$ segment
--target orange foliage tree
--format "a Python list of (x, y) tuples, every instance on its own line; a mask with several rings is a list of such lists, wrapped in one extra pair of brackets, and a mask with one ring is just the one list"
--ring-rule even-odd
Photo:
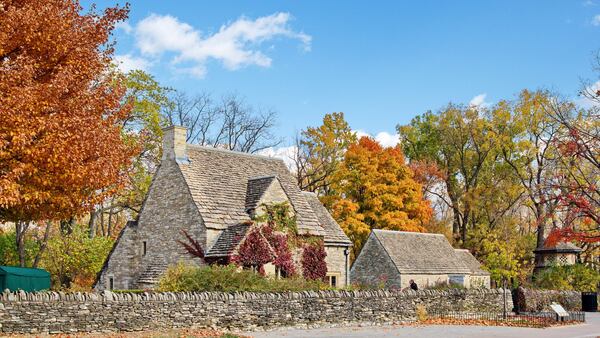
[(128, 8), (115, 7), (106, 9), (102, 14), (94, 11), (82, 15), (82, 9), (77, 0), (3, 0), (0, 5), (0, 221), (15, 222), (17, 232), (17, 248), (21, 256), (20, 263), (24, 265), (23, 239), (27, 230), (34, 221), (66, 219), (83, 212), (118, 188), (124, 177), (124, 172), (136, 150), (135, 142), (122, 131), (121, 125), (131, 109), (130, 105), (121, 103), (125, 90), (122, 79), (111, 71), (111, 58), (114, 50), (108, 40), (115, 24), (127, 17)]
[(362, 137), (358, 142), (349, 146), (337, 175), (335, 190), (337, 196), (332, 208), (333, 215), (353, 242), (355, 255), (364, 243), (371, 229), (382, 229), (421, 232), (425, 232), (424, 224), (428, 222), (433, 214), (428, 201), (424, 199), (421, 184), (415, 180), (413, 171), (406, 165), (404, 156), (399, 146), (385, 148), (371, 138)]

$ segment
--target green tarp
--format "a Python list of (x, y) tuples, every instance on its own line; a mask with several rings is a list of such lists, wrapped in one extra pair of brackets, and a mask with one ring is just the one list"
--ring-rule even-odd
[(0, 291), (7, 289), (14, 291), (18, 290), (33, 291), (45, 290), (50, 288), (50, 275), (46, 270), (34, 268), (26, 268), (7, 266), (0, 266)]

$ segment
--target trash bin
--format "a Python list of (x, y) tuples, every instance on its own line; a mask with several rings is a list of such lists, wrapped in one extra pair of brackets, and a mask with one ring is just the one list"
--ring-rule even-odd
[(582, 311), (589, 312), (597, 312), (598, 308), (598, 300), (597, 293), (595, 292), (582, 292)]

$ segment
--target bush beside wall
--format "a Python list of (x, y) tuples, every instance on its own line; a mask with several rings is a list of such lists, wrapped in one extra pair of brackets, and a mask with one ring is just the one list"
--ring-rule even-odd
[[(503, 290), (454, 290), (394, 291), (378, 290), (374, 291), (317, 291), (266, 293), (237, 292), (233, 293), (209, 292), (185, 293), (115, 293), (107, 291), (100, 293), (60, 293), (56, 292), (30, 293), (0, 293), (0, 330), (4, 333), (53, 333), (131, 331), (186, 327), (247, 330), (285, 326), (322, 326), (335, 325), (395, 323), (416, 320), (417, 305), (427, 310), (476, 311), (503, 311)], [(513, 308), (510, 292), (506, 291), (507, 308)]]

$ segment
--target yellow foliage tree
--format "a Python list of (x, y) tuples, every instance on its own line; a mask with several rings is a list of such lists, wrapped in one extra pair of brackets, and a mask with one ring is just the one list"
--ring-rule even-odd
[(385, 148), (371, 138), (363, 137), (357, 142), (349, 146), (339, 169), (336, 173), (335, 186), (336, 195), (332, 207), (333, 215), (353, 242), (354, 246), (353, 258), (363, 245), (371, 229), (382, 229), (421, 232), (426, 232), (424, 225), (431, 219), (432, 212), (429, 202), (424, 199), (421, 185), (414, 179), (412, 170), (406, 165), (404, 156), (399, 146)]

